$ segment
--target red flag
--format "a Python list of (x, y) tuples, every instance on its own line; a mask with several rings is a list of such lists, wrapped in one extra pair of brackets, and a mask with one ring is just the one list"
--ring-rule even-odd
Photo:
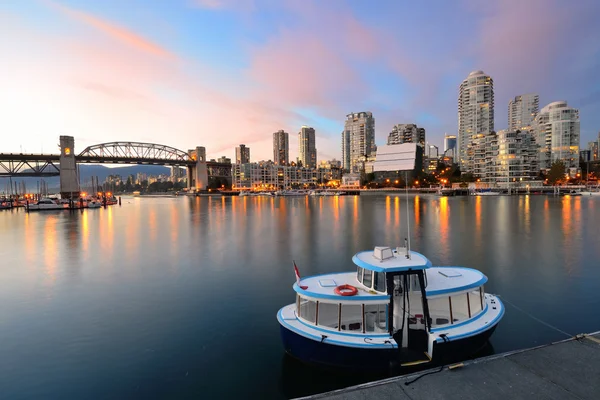
[(302, 286), (300, 283), (301, 278), (300, 277), (299, 271), (295, 263), (295, 261), (293, 261), (295, 275), (296, 277), (296, 282), (299, 287), (304, 290), (305, 290), (309, 287), (307, 286)]

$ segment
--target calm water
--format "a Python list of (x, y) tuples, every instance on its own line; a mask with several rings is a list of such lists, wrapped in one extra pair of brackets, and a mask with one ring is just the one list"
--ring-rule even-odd
[[(21, 211), (0, 211), (0, 398), (282, 398), (302, 395), (360, 382), (357, 378), (326, 375), (296, 364), (283, 355), (275, 313), (282, 306), (294, 301), (292, 259), (296, 261), (302, 275), (352, 270), (351, 255), (377, 245), (400, 245), (406, 235), (406, 200), (400, 196), (365, 196), (358, 197), (318, 198), (124, 198), (122, 206), (79, 212), (25, 213)], [(438, 265), (461, 265), (480, 269), (490, 278), (486, 288), (550, 324), (572, 334), (600, 330), (600, 248), (599, 244), (600, 198), (532, 196), (528, 197), (450, 198), (419, 196), (409, 198), (413, 249), (422, 252)], [(490, 351), (500, 352), (561, 340), (564, 336), (508, 305), (506, 316), (493, 336)]]

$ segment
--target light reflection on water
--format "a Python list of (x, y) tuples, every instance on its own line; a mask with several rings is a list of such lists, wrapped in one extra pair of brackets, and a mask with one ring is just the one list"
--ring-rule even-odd
[[(406, 200), (401, 194), (357, 197), (279, 198), (262, 197), (224, 198), (125, 198), (121, 207), (73, 212), (25, 213), (21, 210), (0, 213), (0, 344), (0, 391), (8, 397), (68, 398), (162, 398), (289, 397), (357, 382), (324, 376), (300, 381), (296, 376), (308, 372), (284, 359), (275, 314), (280, 307), (294, 301), (292, 260), (296, 260), (302, 275), (350, 270), (352, 254), (378, 245), (401, 246), (406, 235)], [(409, 197), (412, 248), (428, 256), (435, 265), (461, 265), (482, 270), (490, 279), (485, 289), (499, 294), (545, 321), (571, 333), (600, 330), (600, 324), (589, 314), (600, 306), (598, 291), (600, 250), (597, 245), (596, 198), (528, 196), (463, 197), (451, 198), (422, 195)], [(507, 306), (507, 314), (491, 341), (496, 351), (505, 351), (563, 339), (560, 335)]]

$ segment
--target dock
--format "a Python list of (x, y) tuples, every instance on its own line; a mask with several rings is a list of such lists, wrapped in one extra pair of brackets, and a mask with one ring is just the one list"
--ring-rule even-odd
[[(451, 369), (445, 367), (438, 373), (439, 367), (414, 374), (396, 377), (302, 398), (313, 400), (398, 399), (402, 400), (475, 399), (495, 400), (520, 399), (594, 400), (600, 398), (600, 332), (590, 334), (578, 335), (573, 338), (543, 346), (500, 354), (464, 362)], [(420, 376), (422, 377), (408, 385), (405, 384)]]

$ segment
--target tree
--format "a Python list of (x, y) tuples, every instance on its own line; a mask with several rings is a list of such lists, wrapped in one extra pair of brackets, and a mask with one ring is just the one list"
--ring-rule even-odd
[(556, 160), (558, 161), (553, 162), (547, 176), (547, 178), (550, 184), (556, 184), (560, 182), (565, 179), (566, 167), (564, 163), (560, 160)]

